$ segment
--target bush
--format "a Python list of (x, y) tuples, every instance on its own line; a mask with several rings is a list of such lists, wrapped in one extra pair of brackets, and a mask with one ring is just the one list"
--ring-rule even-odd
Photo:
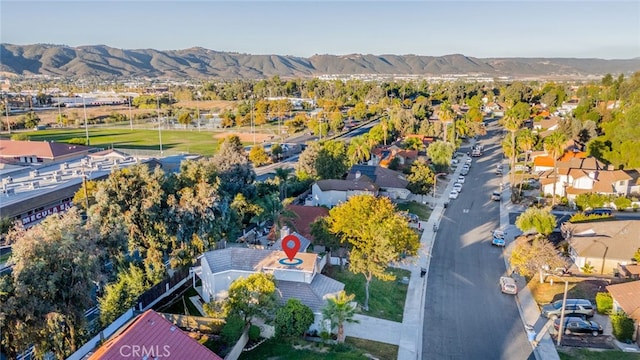
[(245, 324), (243, 319), (236, 315), (230, 315), (226, 320), (226, 322), (222, 329), (221, 334), (220, 334), (223, 341), (229, 345), (233, 345), (241, 336), (244, 329)]
[(618, 313), (611, 315), (611, 319), (613, 334), (619, 341), (626, 342), (631, 340), (634, 332), (634, 323), (632, 319), (627, 316), (624, 312), (618, 312)]
[(314, 322), (314, 315), (311, 309), (296, 299), (289, 299), (284, 307), (277, 309), (275, 319), (276, 333), (278, 337), (293, 337), (302, 336)]
[(86, 139), (84, 138), (72, 138), (67, 141), (68, 144), (82, 145), (86, 145)]
[(249, 329), (248, 335), (250, 340), (253, 341), (255, 341), (259, 339), (261, 334), (261, 331), (259, 327), (255, 325), (251, 325)]
[(613, 202), (617, 210), (622, 211), (630, 207), (631, 207), (631, 201), (629, 198), (625, 197), (617, 197)]
[(29, 136), (25, 133), (19, 133), (11, 136), (11, 140), (18, 141), (24, 141), (29, 140)]
[(608, 314), (611, 312), (613, 305), (613, 300), (609, 292), (598, 292), (596, 295), (596, 301), (597, 309), (600, 314)]

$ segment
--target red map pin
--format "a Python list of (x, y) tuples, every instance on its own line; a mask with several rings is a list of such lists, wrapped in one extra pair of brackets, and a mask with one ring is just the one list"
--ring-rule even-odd
[(299, 238), (296, 236), (291, 234), (284, 237), (282, 241), (282, 247), (287, 256), (290, 262), (292, 261), (299, 250), (301, 245)]

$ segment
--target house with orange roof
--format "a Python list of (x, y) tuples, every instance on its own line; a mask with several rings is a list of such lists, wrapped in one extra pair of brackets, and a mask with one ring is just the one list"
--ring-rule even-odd
[(52, 142), (42, 141), (28, 141), (6, 140), (0, 139), (0, 158), (3, 158), (25, 164), (39, 164), (64, 161), (80, 158), (89, 154), (91, 148), (86, 146)]
[(320, 218), (328, 216), (329, 211), (326, 207), (297, 205), (290, 204), (286, 206), (286, 210), (292, 213), (293, 216), (288, 216), (283, 219), (286, 224), (293, 230), (313, 242), (314, 238), (311, 232), (311, 224)]
[(419, 156), (419, 152), (416, 150), (412, 150), (404, 149), (393, 143), (392, 145), (385, 147), (384, 146), (375, 148), (371, 151), (371, 159), (368, 163), (368, 165), (379, 166), (388, 168), (391, 163), (396, 158), (398, 161), (399, 168), (409, 167)]
[(187, 359), (210, 360), (222, 360), (222, 358), (191, 337), (182, 330), (153, 310), (147, 310), (109, 339), (93, 353), (89, 355), (88, 360), (118, 360), (130, 358), (135, 359), (151, 359), (182, 360)]

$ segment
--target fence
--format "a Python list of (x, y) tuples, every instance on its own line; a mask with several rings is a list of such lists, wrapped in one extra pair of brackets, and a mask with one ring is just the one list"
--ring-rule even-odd
[(239, 340), (238, 341), (227, 355), (224, 360), (237, 360), (242, 353), (243, 350), (249, 339), (248, 333), (249, 331), (249, 326), (246, 326)]
[(107, 339), (129, 320), (134, 317), (134, 312), (133, 308), (131, 308), (98, 334), (86, 343), (77, 351), (66, 360), (79, 360), (84, 358), (89, 352), (93, 351), (98, 344), (105, 339)]
[(160, 282), (139, 296), (137, 303), (138, 303), (138, 310), (146, 309), (165, 296), (172, 289), (189, 277), (189, 269), (181, 269), (174, 272), (172, 276)]

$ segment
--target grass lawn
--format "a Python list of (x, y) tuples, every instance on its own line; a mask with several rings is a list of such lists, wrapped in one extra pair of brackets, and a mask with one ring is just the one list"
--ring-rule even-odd
[(397, 204), (398, 210), (407, 211), (411, 213), (415, 214), (423, 221), (427, 221), (431, 213), (431, 209), (427, 206), (423, 204), (413, 201), (409, 202)]
[[(198, 295), (195, 289), (191, 286), (185, 293), (170, 304), (166, 307), (160, 310), (160, 312), (166, 313), (197, 316), (202, 316), (190, 300), (189, 297)], [(188, 311), (188, 314), (185, 310), (185, 304)]]
[(8, 252), (8, 253), (1, 255), (0, 256), (0, 264), (2, 264), (6, 262), (9, 258), (11, 256), (11, 252)]
[(396, 345), (388, 344), (379, 342), (356, 338), (350, 337), (345, 338), (345, 343), (353, 346), (359, 349), (361, 349), (381, 360), (390, 360), (397, 359), (399, 347)]
[[(106, 148), (110, 147), (134, 150), (152, 150), (159, 151), (159, 134), (157, 130), (102, 129), (95, 129), (89, 128), (90, 145)], [(206, 155), (212, 155), (218, 146), (217, 132), (202, 132), (186, 130), (162, 130), (162, 149), (172, 153), (185, 152)], [(85, 129), (53, 129), (25, 132), (31, 141), (48, 141), (65, 142), (75, 138), (85, 139)]]
[(300, 340), (295, 340), (294, 343), (277, 339), (272, 339), (262, 344), (252, 351), (243, 352), (239, 359), (244, 360), (260, 360), (264, 359), (275, 360), (287, 360), (291, 359), (300, 360), (364, 360), (369, 358), (363, 355), (366, 351), (358, 349), (346, 344), (328, 345)]
[[(562, 299), (564, 291), (564, 282), (554, 277), (553, 278), (554, 282), (552, 286), (549, 282), (550, 276), (545, 283), (540, 284), (537, 276), (529, 281), (528, 286), (538, 304), (546, 304), (553, 301)], [(605, 286), (608, 285), (606, 281), (600, 280), (587, 280), (575, 277), (567, 277), (563, 279), (569, 280), (567, 298), (584, 298), (594, 301), (597, 293), (606, 291)]]
[(640, 360), (640, 354), (624, 352), (616, 350), (598, 351), (591, 351), (586, 349), (570, 348), (563, 348), (558, 351), (561, 360)]
[[(390, 268), (386, 271), (396, 276), (396, 280), (388, 281), (380, 281), (374, 277), (371, 282), (370, 287), (369, 312), (362, 311), (363, 314), (393, 321), (402, 322), (405, 303), (408, 285), (399, 283), (403, 277), (410, 277), (410, 272), (402, 269)], [(341, 272), (339, 266), (326, 266), (325, 271), (326, 275), (345, 284), (345, 292), (348, 294), (356, 294), (355, 300), (362, 305), (365, 299), (365, 277), (361, 274), (354, 274), (347, 270)]]

